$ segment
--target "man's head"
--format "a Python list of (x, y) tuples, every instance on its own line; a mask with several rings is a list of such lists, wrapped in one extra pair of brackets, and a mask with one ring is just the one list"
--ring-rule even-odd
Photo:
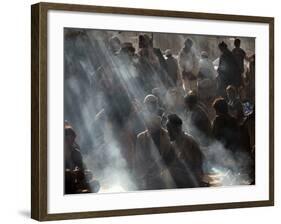
[(150, 94), (146, 96), (144, 100), (145, 109), (144, 114), (144, 121), (147, 128), (150, 132), (154, 132), (160, 130), (161, 126), (161, 117), (157, 115), (158, 111), (158, 101), (157, 97), (151, 94)]
[(181, 118), (177, 115), (175, 114), (170, 114), (172, 115), (168, 115), (168, 121), (166, 125), (170, 138), (171, 141), (174, 141), (182, 132), (182, 122)]
[(143, 34), (139, 35), (139, 48), (148, 48), (149, 46), (153, 46), (153, 43), (152, 38), (151, 38), (146, 34)]
[(157, 97), (151, 94), (150, 94), (146, 96), (144, 100), (144, 103), (146, 111), (148, 111), (148, 112), (153, 114), (157, 114), (158, 110), (158, 101)]
[(227, 50), (227, 45), (223, 40), (220, 44), (219, 42), (218, 48), (219, 48), (221, 52), (223, 52)]
[(190, 50), (193, 45), (193, 41), (189, 38), (187, 38), (184, 43), (185, 47), (186, 52), (187, 51), (191, 51)]
[(236, 89), (233, 85), (229, 85), (226, 89), (227, 97), (229, 100), (234, 100), (236, 97), (237, 93)]
[(114, 53), (117, 53), (121, 48), (121, 42), (119, 38), (115, 36), (114, 36), (110, 38), (109, 41), (109, 46), (110, 50)]
[(234, 40), (234, 43), (235, 47), (239, 48), (241, 43), (241, 40), (237, 38), (237, 39)]
[(198, 102), (198, 98), (196, 93), (193, 91), (189, 91), (187, 95), (184, 97), (184, 101), (186, 106), (189, 110), (191, 110), (196, 106)]
[(215, 110), (217, 115), (227, 115), (228, 113), (228, 107), (227, 103), (224, 98), (217, 98), (213, 103), (213, 107)]

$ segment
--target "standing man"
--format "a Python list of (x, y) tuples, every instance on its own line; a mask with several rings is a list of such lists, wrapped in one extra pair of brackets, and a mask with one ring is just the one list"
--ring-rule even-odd
[[(157, 106), (157, 99), (154, 95), (149, 95), (145, 98), (144, 103), (146, 111), (144, 114), (144, 119), (146, 130), (138, 134), (136, 143), (135, 158), (135, 172), (138, 185), (138, 189), (145, 190), (172, 188), (174, 187), (172, 178), (167, 171), (167, 165), (171, 156), (172, 152), (169, 138), (168, 133), (161, 125), (161, 118), (157, 114), (158, 109)], [(161, 175), (165, 172), (165, 176)]]
[(171, 87), (175, 87), (180, 85), (181, 81), (178, 64), (177, 59), (172, 55), (172, 51), (169, 49), (168, 48), (165, 52), (166, 58), (167, 69), (168, 77), (168, 86)]
[(219, 85), (219, 93), (218, 95), (225, 97), (226, 95), (226, 91), (225, 93), (226, 88), (228, 85), (232, 85), (238, 88), (240, 86), (241, 82), (241, 76), (239, 72), (239, 68), (235, 58), (231, 51), (229, 50), (227, 45), (225, 42), (221, 42), (218, 46), (220, 51), (221, 51), (221, 55), (219, 61), (218, 73)]
[(234, 44), (235, 48), (232, 51), (233, 54), (236, 60), (238, 66), (240, 77), (241, 75), (241, 81), (242, 79), (242, 75), (244, 72), (244, 59), (246, 59), (246, 54), (244, 50), (240, 47), (241, 43), (241, 40), (239, 39), (235, 39)]
[(193, 42), (191, 39), (187, 38), (184, 43), (184, 46), (179, 55), (179, 64), (181, 71), (183, 81), (183, 85), (186, 92), (190, 90), (196, 91), (197, 93), (197, 78), (199, 71), (199, 61), (195, 53), (193, 46)]

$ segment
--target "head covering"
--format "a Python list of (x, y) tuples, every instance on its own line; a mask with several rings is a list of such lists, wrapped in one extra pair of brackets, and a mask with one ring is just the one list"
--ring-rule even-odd
[(158, 99), (157, 101), (157, 97), (151, 94), (150, 94), (146, 96), (144, 100), (144, 104), (146, 104), (157, 103)]

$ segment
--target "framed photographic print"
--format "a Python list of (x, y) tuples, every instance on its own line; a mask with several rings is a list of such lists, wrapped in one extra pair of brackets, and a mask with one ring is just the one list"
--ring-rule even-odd
[(32, 6), (32, 188), (32, 218), (42, 221), (51, 220), (176, 212), (264, 206), (273, 206), (274, 199), (274, 18), (262, 17), (126, 8), (48, 3), (39, 3)]

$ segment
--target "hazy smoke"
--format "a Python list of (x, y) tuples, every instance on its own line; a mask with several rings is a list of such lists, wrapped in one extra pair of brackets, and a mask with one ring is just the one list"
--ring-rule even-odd
[[(131, 165), (127, 161), (126, 154), (134, 152), (124, 151), (124, 145), (131, 143), (123, 131), (131, 126), (128, 116), (134, 115), (134, 120), (142, 121), (141, 113), (134, 113), (134, 110), (140, 110), (144, 96), (148, 94), (147, 90), (137, 81), (139, 75), (132, 63), (134, 63), (124, 58), (120, 60), (109, 50), (109, 42), (110, 32), (102, 31), (71, 29), (65, 28), (64, 56), (64, 69), (65, 82), (64, 95), (64, 118), (70, 122), (77, 134), (77, 142), (80, 146), (84, 159), (87, 168), (93, 171), (93, 175), (101, 184), (101, 192), (115, 192), (135, 190), (134, 177), (131, 171)], [(236, 156), (230, 155), (226, 149), (218, 142), (212, 142), (208, 147), (202, 145), (202, 149), (207, 161), (204, 165), (207, 172), (221, 173), (221, 180), (222, 185), (233, 185), (246, 183), (249, 178), (242, 175), (244, 167), (248, 160), (247, 156), (242, 154)], [(113, 128), (112, 123), (107, 120), (116, 114), (107, 114), (112, 106), (117, 112), (121, 110), (124, 114), (117, 123), (122, 123), (122, 127), (118, 130)], [(150, 67), (145, 69), (150, 72), (147, 76), (151, 76), (153, 82), (158, 83), (158, 87), (163, 93), (168, 92), (164, 84), (157, 74), (157, 69)], [(203, 142), (199, 134), (195, 137), (199, 142)], [(114, 91), (118, 94), (107, 97)], [(119, 92), (111, 87), (121, 88)], [(173, 103), (173, 98), (168, 98), (171, 104)], [(107, 82), (111, 82), (108, 88), (106, 89)], [(123, 99), (122, 94), (126, 95), (125, 100), (118, 100)], [(188, 132), (190, 132), (190, 127), (185, 127)], [(182, 42), (187, 38), (182, 37)], [(104, 84), (104, 90), (100, 89)], [(140, 127), (140, 131), (145, 130)], [(241, 172), (241, 176), (236, 174)]]

